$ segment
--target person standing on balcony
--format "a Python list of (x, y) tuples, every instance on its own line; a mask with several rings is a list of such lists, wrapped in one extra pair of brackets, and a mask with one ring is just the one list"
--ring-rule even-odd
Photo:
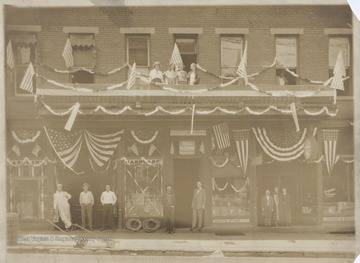
[(68, 201), (71, 197), (72, 196), (68, 193), (62, 190), (63, 189), (63, 185), (61, 184), (57, 184), (57, 190), (54, 195), (53, 198), (53, 202), (54, 212), (59, 215), (61, 219), (65, 225), (65, 229), (67, 233), (72, 225), (70, 210), (70, 206)]
[(166, 82), (166, 84), (173, 85), (179, 84), (178, 83), (178, 76), (176, 70), (175, 64), (171, 63), (169, 67), (169, 70), (165, 72)]
[(284, 212), (285, 226), (292, 226), (291, 209), (291, 198), (289, 194), (288, 195), (287, 190), (288, 189), (284, 188), (282, 190), (282, 200), (283, 208)]
[(165, 229), (166, 233), (170, 234), (174, 233), (174, 223), (175, 203), (175, 194), (171, 185), (168, 185), (166, 188), (166, 192), (164, 196), (164, 207), (165, 225)]
[(200, 80), (199, 74), (196, 68), (196, 64), (194, 63), (192, 63), (190, 67), (191, 69), (191, 70), (188, 74), (187, 78), (188, 80), (188, 84), (191, 85), (195, 85), (199, 84)]
[(82, 227), (85, 228), (86, 224), (86, 219), (87, 217), (88, 221), (89, 230), (92, 230), (92, 208), (94, 203), (94, 199), (93, 195), (91, 191), (89, 191), (89, 185), (86, 183), (83, 184), (83, 189), (84, 191), (80, 193), (79, 200), (81, 207)]
[(160, 69), (161, 65), (160, 62), (155, 62), (153, 65), (154, 68), (151, 70), (149, 74), (150, 78), (150, 82), (153, 83), (164, 83), (163, 76), (163, 74), (161, 70)]
[(270, 194), (270, 190), (266, 190), (265, 193), (266, 194), (262, 197), (262, 201), (261, 203), (262, 207), (262, 211), (264, 215), (265, 223), (265, 227), (271, 227), (271, 221), (272, 215), (274, 208), (274, 199)]
[(187, 84), (187, 73), (184, 69), (184, 65), (183, 64), (179, 64), (178, 67), (177, 73), (178, 77), (178, 83), (181, 84)]
[(113, 231), (115, 231), (113, 213), (115, 203), (116, 205), (117, 198), (114, 192), (110, 191), (110, 185), (106, 185), (105, 188), (106, 189), (102, 194), (100, 200), (103, 206), (102, 213), (102, 227), (100, 231), (103, 231), (105, 228), (105, 222), (107, 218), (108, 220), (109, 224)]
[(199, 182), (197, 182), (197, 187), (194, 191), (193, 196), (191, 208), (193, 209), (193, 213), (192, 226), (191, 231), (196, 230), (201, 231), (203, 220), (203, 215), (205, 207), (206, 198), (206, 194), (204, 189), (202, 188), (202, 184), (199, 180)]
[(285, 76), (285, 70), (283, 69), (281, 69), (279, 73), (280, 74), (276, 76), (276, 81), (277, 85), (288, 85), (288, 81), (286, 77)]

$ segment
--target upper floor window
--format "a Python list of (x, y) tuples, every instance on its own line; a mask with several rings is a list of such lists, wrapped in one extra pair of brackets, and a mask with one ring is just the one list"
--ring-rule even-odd
[(278, 63), (276, 71), (276, 79), (277, 84), (282, 85), (296, 85), (296, 78), (283, 69), (287, 68), (297, 74), (297, 38), (294, 36), (282, 36), (280, 37), (276, 37), (276, 56)]
[[(330, 37), (329, 40), (329, 77), (333, 77), (333, 70), (336, 63), (337, 57), (341, 49), (342, 53), (347, 76), (350, 76), (351, 72), (351, 61), (350, 59), (351, 55), (350, 41), (349, 37), (345, 37), (341, 36), (343, 37)], [(344, 86), (345, 90), (343, 91), (338, 91), (339, 96), (340, 95), (350, 95), (353, 93), (350, 89), (351, 83), (350, 79), (348, 79), (344, 81)]]
[(149, 74), (150, 58), (150, 36), (148, 35), (128, 35), (127, 38), (127, 63), (131, 65), (135, 62), (136, 63), (137, 71), (138, 71), (143, 74), (147, 75)]
[(184, 70), (188, 72), (190, 71), (190, 65), (193, 63), (197, 63), (198, 46), (197, 45), (197, 35), (175, 35), (175, 42), (177, 45), (179, 49), (180, 53), (184, 66)]
[[(70, 33), (69, 36), (73, 51), (74, 68), (94, 68), (95, 64), (95, 45), (94, 34), (90, 33)], [(80, 70), (73, 73), (71, 77), (72, 83), (94, 83), (94, 75), (84, 70)]]
[(243, 37), (239, 36), (222, 36), (221, 39), (221, 75), (224, 76), (231, 77), (235, 77), (236, 75), (236, 71), (239, 65), (242, 56), (243, 50)]
[[(9, 35), (9, 42), (11, 39), (14, 61), (14, 68), (12, 72), (9, 72), (10, 76), (10, 82), (12, 82), (16, 95), (31, 95), (27, 90), (20, 89), (20, 85), (23, 79), (25, 73), (28, 68), (30, 61), (33, 65), (36, 72), (37, 46), (37, 34), (33, 32), (18, 32), (11, 32)], [(34, 76), (33, 81), (33, 89), (35, 93), (36, 87), (36, 81)]]

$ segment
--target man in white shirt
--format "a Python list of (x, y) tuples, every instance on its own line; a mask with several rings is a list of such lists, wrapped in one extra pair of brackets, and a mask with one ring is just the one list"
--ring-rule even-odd
[(92, 209), (94, 202), (94, 198), (92, 193), (89, 189), (89, 185), (86, 183), (84, 183), (83, 186), (84, 191), (80, 193), (79, 200), (81, 207), (82, 227), (85, 228), (86, 224), (86, 218), (87, 216), (89, 227), (89, 229), (92, 230)]
[(116, 204), (117, 198), (114, 192), (110, 191), (110, 186), (108, 185), (106, 185), (105, 189), (107, 190), (102, 193), (100, 200), (103, 206), (102, 215), (102, 226), (101, 230), (102, 232), (105, 228), (105, 224), (106, 218), (108, 218), (109, 224), (113, 231), (115, 231), (114, 223), (113, 214), (114, 205)]

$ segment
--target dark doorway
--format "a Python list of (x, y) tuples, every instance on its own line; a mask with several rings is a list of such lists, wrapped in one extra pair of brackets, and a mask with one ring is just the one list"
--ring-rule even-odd
[(257, 199), (258, 205), (258, 225), (263, 227), (264, 223), (264, 218), (261, 212), (261, 201), (262, 197), (267, 189), (270, 190), (272, 196), (276, 185), (279, 189), (280, 193), (282, 188), (286, 188), (288, 193), (291, 197), (291, 215), (293, 224), (300, 224), (300, 217), (299, 212), (301, 207), (300, 200), (301, 195), (300, 178), (300, 164), (296, 162), (275, 162), (271, 164), (265, 164), (258, 168), (257, 176), (258, 184), (257, 186), (258, 190), (258, 195)]
[(174, 187), (176, 195), (175, 225), (176, 228), (184, 228), (191, 227), (192, 217), (192, 211), (191, 207), (192, 197), (192, 193), (196, 186), (196, 182), (199, 181), (200, 175), (200, 165), (201, 161), (194, 159), (181, 159), (177, 160), (174, 160)]

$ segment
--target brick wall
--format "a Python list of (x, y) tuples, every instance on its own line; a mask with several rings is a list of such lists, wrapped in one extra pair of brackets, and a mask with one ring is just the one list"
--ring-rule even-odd
[[(96, 42), (97, 70), (105, 72), (120, 66), (126, 62), (126, 48), (125, 35), (120, 34), (120, 27), (155, 27), (155, 34), (151, 35), (151, 42), (150, 65), (155, 61), (159, 61), (164, 65), (162, 70), (166, 70), (173, 47), (173, 36), (168, 31), (168, 27), (203, 27), (203, 34), (199, 35), (198, 42), (199, 49), (198, 58), (198, 63), (208, 70), (216, 74), (220, 74), (220, 36), (215, 33), (215, 27), (249, 28), (249, 34), (245, 36), (248, 41), (248, 73), (258, 72), (265, 65), (270, 65), (275, 57), (275, 35), (270, 34), (270, 28), (304, 28), (304, 34), (299, 35), (298, 58), (298, 73), (305, 77), (316, 80), (325, 80), (328, 76), (328, 36), (324, 34), (324, 28), (350, 28), (347, 24), (351, 22), (351, 12), (349, 7), (341, 6), (249, 6), (225, 7), (155, 7), (123, 8), (119, 7), (67, 8), (46, 8), (42, 9), (5, 7), (6, 25), (23, 24), (38, 24), (42, 26), (42, 30), (39, 34), (39, 61), (54, 68), (65, 69), (65, 63), (61, 55), (68, 35), (63, 32), (63, 26), (74, 26), (99, 27), (99, 33), (95, 35)], [(95, 78), (96, 83), (112, 83), (126, 80), (126, 72), (103, 77), (99, 76)], [(38, 72), (49, 78), (62, 82), (69, 82), (69, 76), (55, 73), (43, 68)], [(274, 84), (276, 70), (272, 69), (258, 77), (254, 82)], [(219, 83), (217, 79), (201, 73), (202, 82), (212, 82)]]

